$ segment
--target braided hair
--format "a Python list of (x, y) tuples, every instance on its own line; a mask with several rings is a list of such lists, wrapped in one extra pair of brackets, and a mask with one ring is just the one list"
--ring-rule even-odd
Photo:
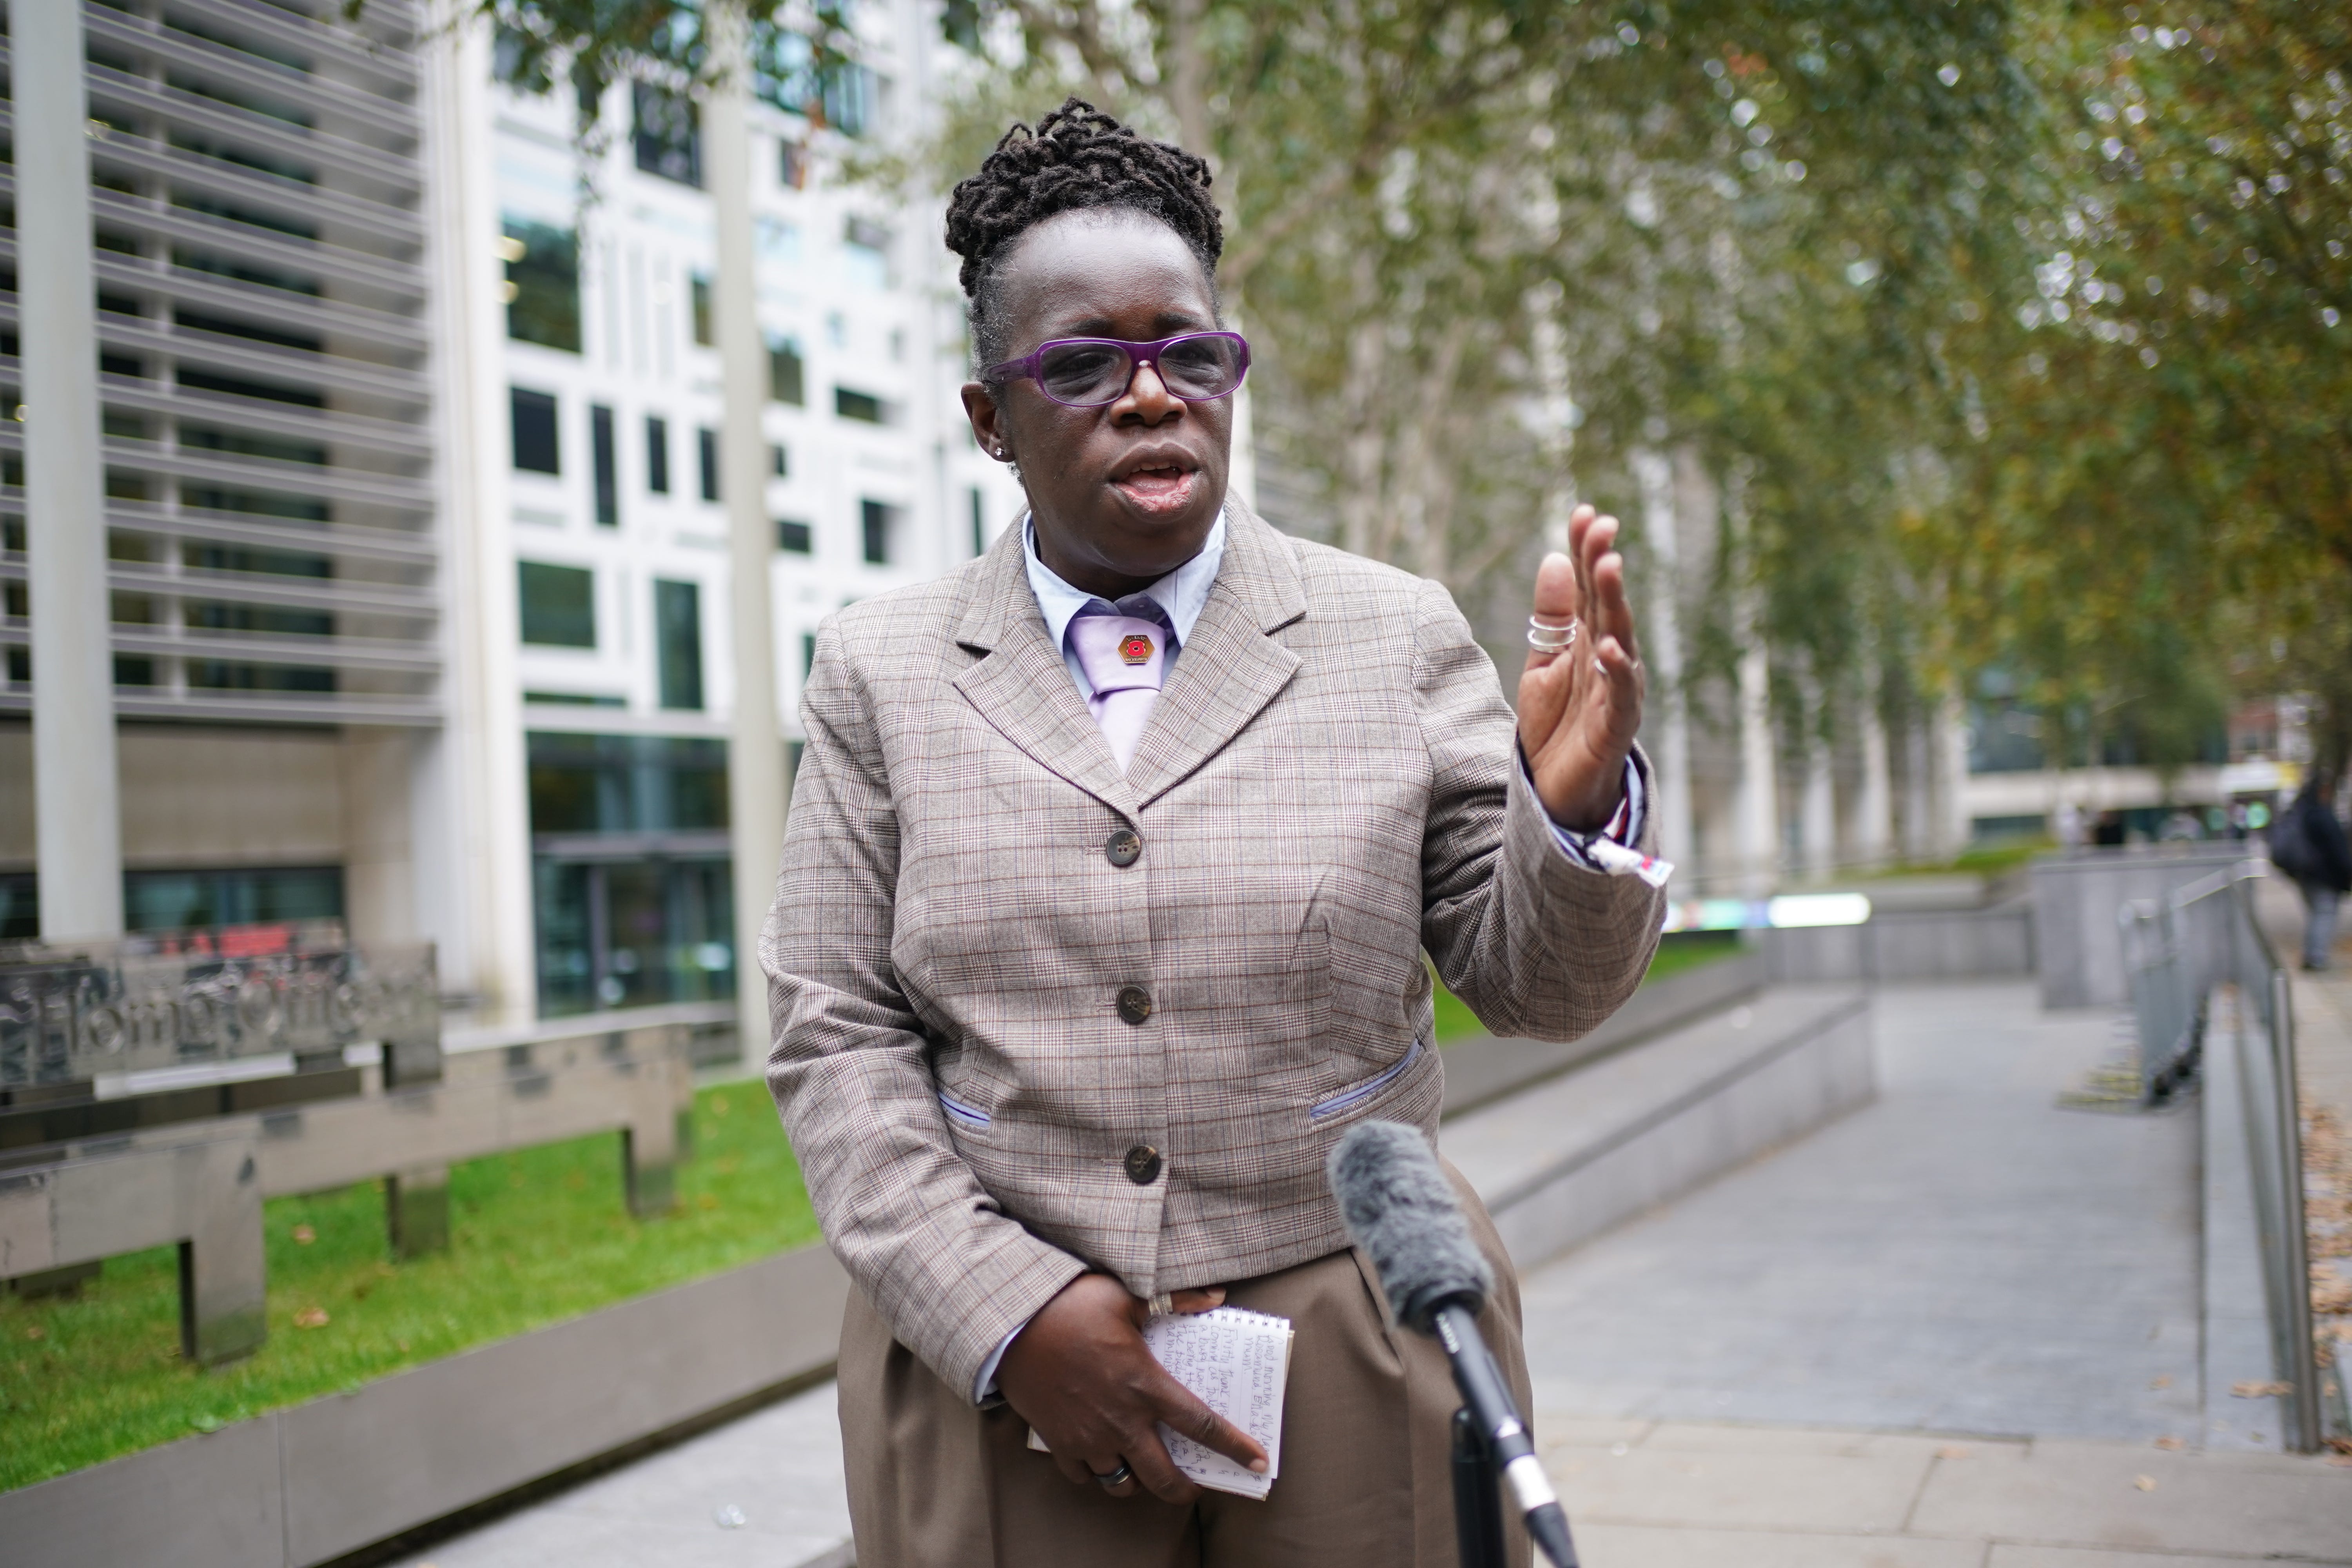
[(1008, 354), (998, 288), (1001, 266), (1021, 236), (1034, 225), (1061, 213), (1078, 209), (1127, 208), (1149, 215), (1168, 226), (1199, 258), (1213, 285), (1223, 244), (1222, 225), (1209, 193), (1212, 176), (1206, 161), (1170, 143), (1149, 140), (1078, 98), (1073, 97), (1031, 127), (1015, 122), (976, 173), (957, 184), (949, 204), (946, 229), (947, 247), (962, 258), (959, 282), (968, 299), (974, 351), (980, 367), (1001, 363)]

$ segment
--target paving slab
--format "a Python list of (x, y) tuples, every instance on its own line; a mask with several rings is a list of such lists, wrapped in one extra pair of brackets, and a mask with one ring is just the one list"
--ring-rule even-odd
[(1696, 1530), (1587, 1523), (1574, 1528), (1575, 1545), (1585, 1568), (1984, 1568), (1985, 1547), (1974, 1542), (1904, 1538), (1886, 1538), (1767, 1531)]
[(2257, 1556), (2224, 1557), (2032, 1546), (1995, 1545), (1984, 1568), (2233, 1568), (2239, 1564), (2267, 1560)]
[(2312, 1458), (2158, 1451), (2106, 1443), (2038, 1441), (2023, 1448), (1990, 1450), (1966, 1462), (1937, 1463), (1928, 1477), (1910, 1524), (1916, 1532), (2051, 1545), (2100, 1546), (2336, 1562), (2352, 1561), (2352, 1473)]
[(2124, 1045), (2110, 1010), (2044, 1015), (2030, 981), (1885, 987), (1874, 1001), (1880, 1092), (1876, 1102), (1528, 1274), (1523, 1285), (1530, 1369), (1542, 1407), (1581, 1416), (1653, 1417), (1980, 1435), (2196, 1439), (2200, 1430), (2199, 1126), (2193, 1115), (2103, 1115), (2056, 1109), (2056, 1094)]
[(541, 1568), (559, 1562), (573, 1568), (846, 1568), (849, 1532), (835, 1387), (830, 1382), (590, 1480), (403, 1560), (399, 1568)]

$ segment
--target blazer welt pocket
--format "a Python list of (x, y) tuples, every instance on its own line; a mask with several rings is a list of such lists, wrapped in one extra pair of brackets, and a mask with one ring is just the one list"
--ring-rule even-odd
[(954, 1121), (976, 1129), (984, 1129), (991, 1125), (992, 1119), (989, 1113), (965, 1103), (941, 1090), (937, 1097), (942, 1108)]
[(1394, 1065), (1370, 1078), (1360, 1080), (1338, 1093), (1310, 1106), (1310, 1119), (1319, 1121), (1355, 1108), (1381, 1092), (1415, 1064), (1423, 1051), (1422, 1042), (1415, 1037), (1404, 1057)]

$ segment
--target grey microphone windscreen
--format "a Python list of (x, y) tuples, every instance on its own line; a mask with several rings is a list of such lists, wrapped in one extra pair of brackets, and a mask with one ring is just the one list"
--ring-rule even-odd
[(1436, 1156), (1424, 1135), (1413, 1127), (1371, 1120), (1355, 1127), (1342, 1138), (1327, 1164), (1328, 1178), (1349, 1237), (1371, 1257), (1396, 1321), (1418, 1331), (1429, 1333), (1432, 1313), (1451, 1300), (1478, 1310), (1493, 1286), (1493, 1274), (1472, 1237)]

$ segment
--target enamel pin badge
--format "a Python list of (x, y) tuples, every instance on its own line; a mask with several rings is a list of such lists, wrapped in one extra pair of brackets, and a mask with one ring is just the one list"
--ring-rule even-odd
[(1139, 666), (1148, 662), (1153, 653), (1153, 644), (1150, 637), (1141, 634), (1132, 634), (1122, 639), (1118, 646), (1118, 653), (1128, 666)]

